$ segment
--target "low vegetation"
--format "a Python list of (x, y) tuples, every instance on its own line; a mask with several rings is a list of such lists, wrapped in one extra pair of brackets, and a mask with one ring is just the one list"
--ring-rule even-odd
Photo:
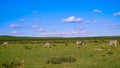
[[(0, 68), (120, 68), (120, 41), (119, 37), (111, 38), (92, 38), (71, 38), (34, 38), (10, 37), (2, 37), (0, 40), (1, 43), (0, 46)], [(113, 46), (111, 47), (108, 46), (107, 40), (111, 40), (109, 39), (117, 39), (118, 41), (118, 46), (116, 47)], [(76, 40), (82, 40), (86, 43), (80, 48), (77, 48), (77, 47), (75, 43)], [(45, 48), (44, 46), (44, 42), (47, 42), (45, 41), (50, 42), (50, 48)], [(1, 45), (4, 41), (10, 42), (9, 43), (6, 47), (5, 47)]]
[(49, 64), (60, 64), (64, 62), (68, 62), (71, 63), (76, 61), (76, 59), (71, 57), (56, 57), (48, 59), (46, 63)]
[(18, 61), (14, 61), (8, 62), (10, 61), (7, 61), (3, 62), (1, 67), (4, 68), (17, 68), (21, 66), (22, 66), (22, 62)]

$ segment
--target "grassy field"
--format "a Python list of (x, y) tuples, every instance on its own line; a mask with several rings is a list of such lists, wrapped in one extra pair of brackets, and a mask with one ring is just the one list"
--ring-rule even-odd
[[(51, 47), (49, 48), (45, 48), (43, 43), (29, 44), (30, 43), (25, 44), (15, 43), (8, 44), (8, 47), (0, 46), (0, 68), (120, 68), (120, 45), (117, 46), (119, 47), (108, 47), (108, 44), (105, 42), (99, 44), (91, 43), (86, 42), (81, 48), (77, 48), (74, 42), (68, 42), (67, 45), (64, 43), (52, 43), (54, 42), (50, 43)], [(58, 58), (61, 57), (71, 57), (76, 59), (76, 61), (74, 62), (65, 62), (58, 64), (51, 64), (45, 63), (51, 58)], [(12, 65), (14, 66), (11, 66)]]

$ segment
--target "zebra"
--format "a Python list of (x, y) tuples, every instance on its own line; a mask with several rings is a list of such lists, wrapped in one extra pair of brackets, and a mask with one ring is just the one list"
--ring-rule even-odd
[(81, 46), (85, 43), (82, 41), (77, 41), (76, 43), (78, 48), (83, 47)]
[(109, 43), (109, 46), (113, 46), (117, 47), (117, 45), (118, 41), (116, 40), (111, 40), (107, 43)]
[(50, 43), (48, 42), (46, 42), (45, 45), (46, 48), (49, 48), (50, 47)]
[(8, 42), (2, 42), (4, 43), (1, 45), (6, 46), (8, 45)]
[(3, 46), (6, 48), (8, 44), (8, 42), (3, 42), (2, 45)]

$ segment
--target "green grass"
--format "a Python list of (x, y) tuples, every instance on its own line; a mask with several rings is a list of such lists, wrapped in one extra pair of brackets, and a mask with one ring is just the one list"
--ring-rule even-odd
[[(75, 43), (69, 43), (68, 46), (64, 46), (66, 45), (62, 43), (55, 43), (56, 45), (55, 47), (52, 43), (51, 48), (44, 48), (44, 45), (42, 44), (9, 44), (6, 48), (2, 46), (0, 46), (0, 68), (2, 68), (2, 64), (6, 62), (6, 61), (10, 62), (14, 61), (18, 61), (20, 62), (24, 61), (24, 67), (27, 68), (120, 68), (120, 46), (116, 47), (108, 47), (106, 43), (101, 44), (97, 45), (90, 43), (91, 44), (86, 43), (82, 48), (77, 48), (75, 45)], [(72, 57), (76, 59), (76, 61), (72, 63), (66, 62), (59, 64), (46, 64), (46, 61), (51, 58), (53, 58), (54, 57)], [(103, 49), (100, 51), (94, 50), (97, 48)], [(27, 49), (23, 46), (28, 46), (29, 48)]]

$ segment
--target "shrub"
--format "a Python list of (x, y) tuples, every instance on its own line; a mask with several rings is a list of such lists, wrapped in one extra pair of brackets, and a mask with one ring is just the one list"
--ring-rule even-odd
[(65, 42), (65, 46), (68, 46), (67, 42), (66, 44)]
[(47, 60), (47, 63), (50, 64), (58, 64), (62, 63), (60, 60), (60, 58), (49, 58), (51, 59)]
[(103, 54), (102, 56), (107, 56)]
[(56, 58), (52, 58), (48, 59), (46, 63), (49, 64), (60, 64), (64, 62), (71, 62), (69, 63), (74, 62), (77, 60), (71, 57), (58, 57)]
[(28, 46), (24, 46), (25, 49), (30, 49), (32, 48)]
[(62, 57), (59, 59), (63, 62), (71, 62), (69, 63), (74, 62), (77, 60), (71, 57)]
[(53, 46), (58, 46), (55, 44), (53, 44)]
[(89, 57), (93, 57), (93, 55), (89, 55)]
[(113, 52), (112, 51), (108, 51), (107, 54), (112, 55), (113, 55)]
[(20, 66), (23, 66), (21, 65), (23, 64), (18, 61), (14, 61), (10, 62), (6, 61), (3, 63), (2, 62), (2, 67), (5, 68), (16, 68)]

